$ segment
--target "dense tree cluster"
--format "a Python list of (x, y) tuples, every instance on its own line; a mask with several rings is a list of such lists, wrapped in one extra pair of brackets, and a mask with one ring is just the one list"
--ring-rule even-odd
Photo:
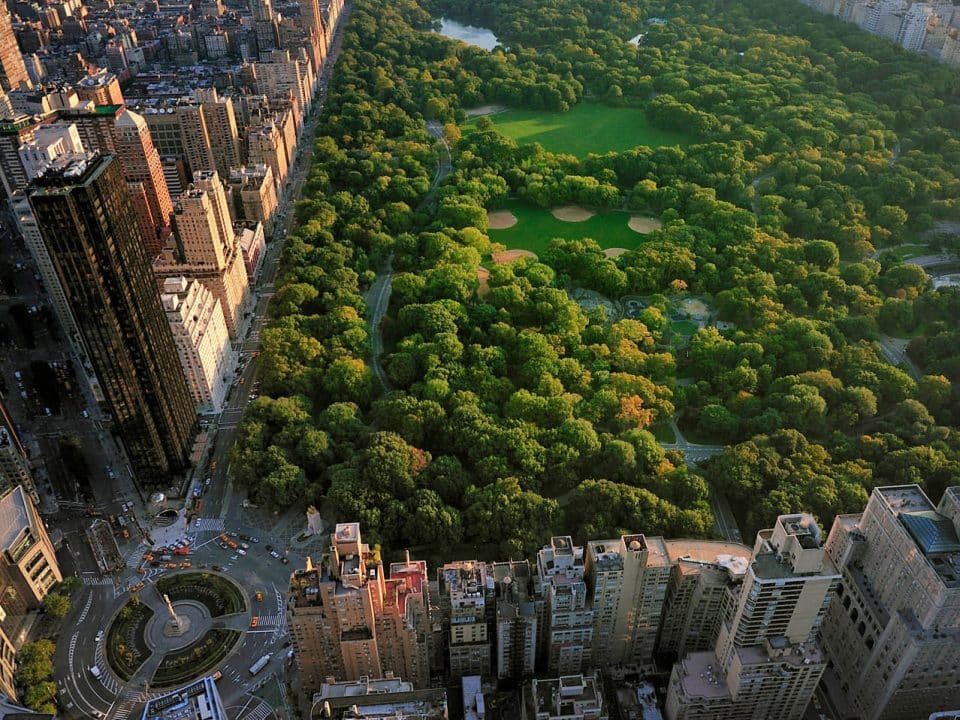
[[(934, 290), (923, 270), (874, 251), (917, 237), (960, 207), (960, 75), (793, 4), (618, 2), (466, 0), (357, 0), (315, 147), (315, 165), (285, 251), (283, 279), (263, 341), (263, 396), (253, 403), (240, 432), (233, 470), (260, 501), (280, 506), (323, 501), (386, 544), (454, 546), (466, 537), (514, 554), (532, 552), (557, 528), (590, 538), (626, 530), (686, 536), (710, 533), (707, 483), (650, 432), (679, 412), (681, 428), (731, 447), (706, 467), (706, 480), (729, 495), (749, 531), (779, 512), (810, 509), (822, 518), (861, 507), (872, 485), (918, 481), (934, 496), (959, 475), (956, 396), (957, 290)], [(635, 107), (654, 123), (687, 129), (697, 140), (687, 148), (638, 148), (579, 159), (508, 140), (485, 120), (460, 137), (465, 108), (488, 102), (560, 111), (587, 97)], [(558, 241), (538, 260), (491, 267), (487, 294), (478, 294), (477, 266), (491, 250), (485, 210), (512, 196), (543, 208), (568, 202), (654, 213), (665, 224), (631, 252), (611, 260), (592, 239)], [(390, 310), (383, 324), (385, 393), (369, 368), (371, 349), (364, 294), (388, 256), (394, 273)], [(684, 345), (671, 342), (666, 308), (686, 291), (710, 298), (731, 329), (702, 328)], [(505, 47), (489, 53), (429, 32), (440, 13), (493, 28)], [(613, 298), (643, 294), (647, 304), (637, 318), (615, 320), (601, 308), (585, 312), (566, 292), (579, 285)], [(926, 374), (918, 380), (883, 359), (878, 339), (913, 332), (910, 354)], [(440, 161), (425, 123), (439, 119), (455, 152), (452, 173), (434, 190), (431, 178)], [(642, 31), (639, 48), (624, 40)]]

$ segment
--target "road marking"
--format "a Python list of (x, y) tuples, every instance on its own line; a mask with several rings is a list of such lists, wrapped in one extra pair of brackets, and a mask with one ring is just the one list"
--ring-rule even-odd
[[(82, 577), (82, 584), (85, 586), (113, 586), (114, 582), (112, 578), (108, 577)], [(138, 558), (139, 556), (139, 550), (138, 552)]]

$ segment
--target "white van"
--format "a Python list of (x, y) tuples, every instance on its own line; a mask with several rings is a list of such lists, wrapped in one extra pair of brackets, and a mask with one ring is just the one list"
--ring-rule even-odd
[(90, 667), (90, 672), (93, 677), (100, 680), (102, 674), (101, 670), (96, 666)]

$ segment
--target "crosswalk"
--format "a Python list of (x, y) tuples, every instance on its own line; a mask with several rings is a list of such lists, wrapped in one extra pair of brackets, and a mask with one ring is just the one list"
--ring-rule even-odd
[(270, 705), (261, 701), (259, 704), (244, 716), (243, 720), (265, 720), (272, 715), (273, 711)]
[(268, 615), (260, 615), (258, 621), (258, 627), (276, 627), (285, 625), (286, 620), (284, 614), (272, 614)]
[(107, 690), (114, 695), (119, 695), (123, 689), (123, 685), (107, 670), (99, 665), (102, 674), (100, 680), (100, 681)]
[(112, 586), (114, 583), (113, 579), (109, 577), (105, 577), (83, 576), (81, 581), (84, 586)]
[(193, 522), (192, 530), (199, 532), (223, 532), (225, 529), (225, 523), (223, 518), (198, 518)]

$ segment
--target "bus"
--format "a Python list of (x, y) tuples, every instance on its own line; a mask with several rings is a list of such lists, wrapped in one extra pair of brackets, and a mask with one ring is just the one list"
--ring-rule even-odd
[(255, 676), (267, 665), (271, 658), (270, 654), (268, 654), (263, 656), (252, 665), (249, 669), (251, 676)]

